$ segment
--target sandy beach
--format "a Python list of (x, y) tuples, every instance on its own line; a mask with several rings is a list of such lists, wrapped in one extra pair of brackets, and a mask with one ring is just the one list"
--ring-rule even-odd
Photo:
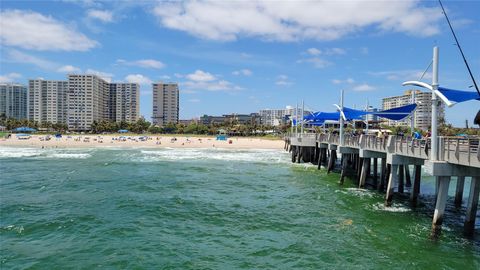
[(164, 147), (175, 148), (216, 148), (247, 149), (282, 149), (285, 143), (281, 140), (273, 140), (254, 138), (233, 137), (229, 138), (225, 141), (218, 140), (214, 137), (174, 136), (150, 136), (136, 135), (132, 136), (112, 135), (82, 135), (62, 136), (62, 138), (56, 138), (52, 136), (47, 140), (47, 135), (33, 135), (28, 139), (19, 139), (13, 134), (11, 138), (7, 139), (4, 138), (0, 139), (0, 147), (5, 146), (17, 146), (47, 148), (59, 148), (82, 147), (90, 148), (93, 147), (107, 147), (148, 148), (160, 148)]

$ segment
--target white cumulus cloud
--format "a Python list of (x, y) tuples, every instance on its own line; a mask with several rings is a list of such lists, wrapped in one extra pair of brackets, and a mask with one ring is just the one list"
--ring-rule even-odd
[(196, 70), (195, 72), (190, 74), (186, 75), (186, 78), (192, 81), (203, 82), (213, 81), (216, 80), (216, 77), (210, 73), (209, 72), (205, 72), (201, 70)]
[(13, 82), (17, 79), (21, 78), (22, 77), (21, 74), (17, 73), (7, 73), (9, 74), (1, 75), (0, 76), (0, 83), (9, 83)]
[(143, 85), (148, 85), (152, 84), (152, 80), (151, 80), (147, 77), (143, 75), (139, 74), (130, 74), (125, 77), (125, 81), (129, 82), (130, 83), (137, 83)]
[(77, 67), (70, 65), (67, 65), (63, 66), (57, 69), (57, 72), (66, 73), (80, 73), (81, 71), (81, 69)]
[(241, 37), (259, 37), (266, 40), (285, 41), (295, 41), (308, 39), (319, 40), (333, 40), (341, 38), (349, 34), (356, 33), (368, 28), (375, 29), (379, 32), (399, 32), (419, 36), (430, 36), (439, 33), (439, 21), (442, 15), (438, 7), (429, 7), (419, 0), (390, 1), (229, 1), (201, 0), (199, 1), (184, 1), (172, 2), (160, 1), (153, 10), (162, 25), (168, 28), (187, 32), (192, 35), (207, 39), (228, 41), (237, 39)]
[(91, 74), (96, 75), (100, 77), (106, 81), (109, 82), (111, 82), (114, 75), (111, 73), (99, 71), (92, 69), (88, 69), (84, 72), (87, 74)]
[(13, 46), (28, 49), (44, 51), (48, 50), (55, 51), (87, 51), (95, 47), (98, 43), (79, 32), (69, 27), (49, 16), (45, 16), (37, 12), (17, 10), (5, 10), (0, 13), (0, 40), (2, 45)]
[(103, 10), (91, 9), (87, 11), (87, 14), (88, 18), (96, 19), (106, 23), (113, 22), (113, 14), (111, 11)]
[(26, 64), (30, 64), (38, 67), (45, 70), (55, 70), (59, 66), (57, 63), (38, 57), (34, 55), (28, 54), (18, 50), (12, 49), (11, 50), (7, 50), (7, 52), (6, 56), (7, 60), (12, 62)]
[(131, 66), (136, 66), (144, 68), (160, 69), (165, 67), (165, 64), (160, 61), (152, 59), (144, 59), (132, 61), (128, 61), (123, 59), (119, 59), (116, 61), (118, 65), (119, 64)]
[(333, 79), (332, 82), (334, 84), (352, 84), (356, 81), (352, 78), (348, 78), (344, 80), (337, 79)]
[(354, 91), (362, 92), (371, 91), (375, 90), (376, 88), (372, 86), (365, 83), (363, 84), (361, 84), (354, 87), (353, 88)]
[(237, 70), (232, 72), (232, 74), (237, 76), (239, 75), (250, 76), (254, 73), (251, 70), (247, 69), (240, 69), (242, 70)]
[(242, 88), (228, 81), (219, 79), (215, 76), (208, 72), (200, 70), (194, 71), (196, 72), (183, 76), (188, 80), (180, 84), (186, 89), (181, 91), (186, 92), (195, 92), (195, 90), (218, 91), (234, 91), (241, 90)]
[(290, 81), (288, 76), (286, 75), (278, 75), (275, 84), (281, 86), (289, 86), (293, 84), (294, 83)]

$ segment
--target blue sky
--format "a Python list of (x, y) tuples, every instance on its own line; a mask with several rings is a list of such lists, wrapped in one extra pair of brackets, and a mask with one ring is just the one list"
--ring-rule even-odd
[[(141, 84), (141, 114), (150, 119), (152, 112), (151, 83), (155, 81), (178, 82), (180, 86), (180, 119), (189, 119), (206, 114), (248, 113), (267, 108), (283, 108), (305, 99), (306, 107), (313, 110), (333, 111), (341, 89), (346, 91), (345, 105), (360, 108), (368, 101), (370, 105), (380, 106), (382, 97), (402, 94), (407, 88), (400, 86), (404, 80), (418, 80), (432, 59), (432, 46), (440, 46), (440, 86), (474, 91), (471, 81), (437, 1), (197, 1), (172, 2), (160, 1), (7, 1), (1, 0), (0, 33), (0, 81), (26, 83), (31, 78), (64, 79), (68, 73), (93, 73), (120, 82), (137, 82)], [(480, 82), (480, 24), (478, 20), (480, 1), (443, 1), (476, 79)], [(464, 125), (466, 118), (471, 123), (480, 106), (479, 101), (471, 101), (446, 109), (447, 120), (457, 126)], [(424, 81), (431, 82), (430, 70), (424, 77)]]

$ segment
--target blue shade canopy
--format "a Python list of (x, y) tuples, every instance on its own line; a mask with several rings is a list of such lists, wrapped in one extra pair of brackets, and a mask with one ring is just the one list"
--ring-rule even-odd
[(369, 112), (365, 111), (358, 110), (345, 107), (343, 107), (343, 111), (346, 119), (347, 121), (356, 120), (361, 120), (363, 115), (369, 114)]
[(408, 116), (416, 109), (417, 105), (418, 104), (410, 104), (408, 105), (399, 107), (387, 110), (376, 112), (371, 112), (371, 114), (381, 117), (396, 121), (401, 120)]
[(129, 131), (125, 129), (120, 129), (122, 130), (118, 130), (118, 133), (126, 133)]
[(310, 124), (316, 123), (317, 122), (321, 124), (319, 125), (323, 125), (323, 122), (327, 120), (338, 120), (340, 116), (340, 113), (338, 112), (315, 112), (311, 114), (304, 117), (304, 120)]
[(438, 87), (438, 92), (439, 92), (449, 101), (453, 103), (458, 103), (467, 101), (472, 100), (480, 100), (480, 96), (477, 92), (467, 91), (455, 90), (442, 87)]
[(17, 132), (36, 132), (37, 130), (33, 128), (27, 127), (17, 127), (19, 128), (15, 128), (14, 131)]
[[(353, 109), (346, 107), (343, 108), (343, 113), (345, 116), (345, 120), (349, 121), (356, 120), (362, 120), (362, 117), (366, 115), (371, 114), (375, 115), (392, 120), (401, 120), (408, 116), (416, 109), (417, 105), (415, 104), (408, 105), (387, 110), (376, 112), (363, 111), (359, 110)], [(323, 125), (325, 121), (330, 120), (339, 120), (340, 116), (340, 112), (316, 112), (311, 114), (304, 117), (304, 121), (312, 125)], [(294, 120), (294, 125), (296, 125), (296, 121)]]

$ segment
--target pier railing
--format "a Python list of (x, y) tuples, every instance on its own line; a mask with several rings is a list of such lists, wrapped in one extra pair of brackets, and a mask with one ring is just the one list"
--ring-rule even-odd
[[(373, 135), (359, 135), (345, 134), (343, 146), (348, 147), (362, 149), (423, 159), (430, 159), (431, 138), (417, 139), (407, 136), (398, 136), (392, 135), (384, 138)], [(435, 160), (445, 161), (453, 164), (457, 164), (467, 166), (480, 167), (480, 162), (479, 139), (475, 138), (451, 137), (439, 137), (438, 144), (438, 156)], [(315, 146), (315, 142), (340, 145), (340, 138), (338, 134), (328, 133), (317, 134), (311, 133), (306, 133), (292, 136), (292, 144), (297, 144)]]

